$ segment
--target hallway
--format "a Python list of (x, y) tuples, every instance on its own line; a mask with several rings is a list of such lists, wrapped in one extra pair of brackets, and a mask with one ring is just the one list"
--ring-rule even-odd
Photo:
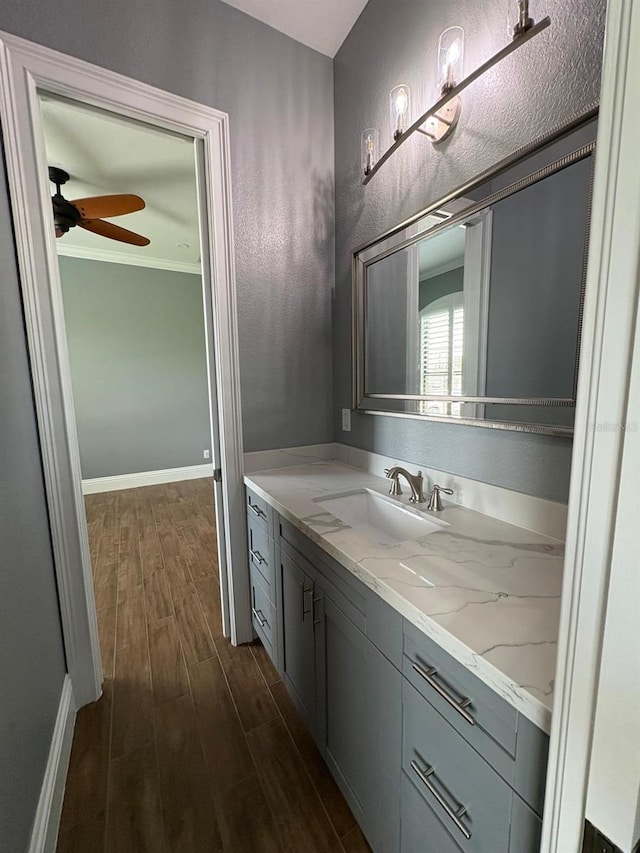
[(105, 681), (103, 698), (78, 713), (57, 850), (61, 853), (166, 853), (173, 850), (188, 853), (279, 853), (365, 853), (369, 848), (261, 644), (235, 648), (221, 635), (221, 612), (216, 560), (216, 535), (210, 478), (87, 496), (86, 505)]

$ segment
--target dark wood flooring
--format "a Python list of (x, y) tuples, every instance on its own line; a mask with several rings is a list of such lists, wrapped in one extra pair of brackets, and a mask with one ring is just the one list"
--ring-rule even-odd
[(58, 843), (58, 853), (219, 853), (344, 853), (363, 853), (370, 850), (262, 645), (234, 647), (222, 636), (212, 481), (205, 479), (87, 496), (86, 505), (105, 680), (103, 697), (78, 713)]

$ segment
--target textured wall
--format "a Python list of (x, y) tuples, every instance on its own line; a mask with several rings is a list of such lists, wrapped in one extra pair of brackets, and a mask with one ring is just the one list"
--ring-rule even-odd
[(203, 449), (210, 448), (209, 405), (201, 276), (79, 259), (59, 257), (66, 324), (83, 479), (203, 464)]
[(2, 271), (0, 293), (0, 851), (25, 851), (41, 787), (66, 668), (63, 651), (40, 456), (18, 285), (14, 246), (11, 231), (3, 163), (0, 158), (0, 267)]
[(567, 498), (571, 451), (570, 440), (353, 414), (351, 434), (339, 431), (339, 408), (350, 405), (351, 251), (416, 212), (598, 98), (605, 8), (605, 0), (550, 0), (531, 4), (534, 15), (549, 12), (553, 26), (479, 80), (464, 94), (461, 123), (452, 137), (436, 149), (418, 134), (404, 145), (365, 188), (360, 183), (360, 133), (366, 126), (380, 127), (383, 148), (389, 143), (388, 92), (401, 81), (410, 85), (419, 104), (429, 104), (435, 97), (435, 58), (438, 34), (449, 25), (462, 24), (467, 32), (465, 69), (473, 69), (506, 42), (504, 0), (432, 0), (427, 5), (421, 0), (370, 0), (335, 60), (336, 248), (336, 292), (334, 316), (334, 375), (335, 421), (338, 440), (400, 458), (426, 458), (434, 467), (537, 495), (562, 500)]
[(331, 304), (333, 280), (333, 85), (331, 60), (217, 0), (113, 0), (107, 5), (97, 0), (70, 3), (65, 0), (26, 0), (1, 4), (1, 29), (225, 111), (230, 114), (232, 177), (238, 292), (243, 418), (246, 451), (332, 440)]

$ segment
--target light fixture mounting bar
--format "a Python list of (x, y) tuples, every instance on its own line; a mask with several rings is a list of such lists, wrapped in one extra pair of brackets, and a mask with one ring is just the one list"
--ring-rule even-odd
[(437, 114), (451, 101), (482, 75), (535, 36), (550, 26), (551, 18), (547, 16), (514, 39), (445, 94), (428, 110), (421, 116), (385, 151), (362, 181), (363, 186), (367, 184), (380, 168), (413, 133), (419, 130), (426, 121)]

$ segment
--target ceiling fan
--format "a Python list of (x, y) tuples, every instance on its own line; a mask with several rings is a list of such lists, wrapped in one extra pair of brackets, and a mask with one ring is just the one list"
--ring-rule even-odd
[(141, 197), (131, 194), (122, 194), (91, 197), (69, 201), (62, 196), (60, 189), (69, 179), (69, 174), (61, 168), (49, 167), (49, 178), (56, 187), (56, 193), (52, 198), (54, 216), (55, 232), (57, 238), (61, 237), (73, 227), (77, 226), (107, 238), (138, 246), (150, 245), (150, 239), (114, 224), (103, 220), (103, 217), (114, 217), (138, 211), (145, 207), (145, 202)]

